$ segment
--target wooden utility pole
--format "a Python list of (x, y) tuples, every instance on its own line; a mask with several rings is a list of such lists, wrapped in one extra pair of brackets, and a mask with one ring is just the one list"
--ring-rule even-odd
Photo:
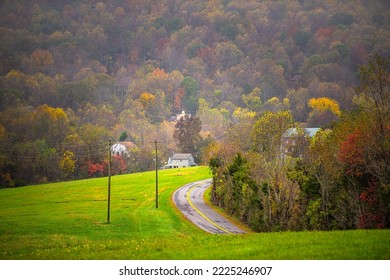
[(156, 179), (156, 210), (158, 207), (158, 153), (157, 144), (158, 142), (156, 138), (154, 142), (155, 144), (155, 163)]
[(108, 201), (107, 218), (107, 222), (109, 225), (110, 221), (110, 198), (111, 180), (111, 152), (112, 154), (111, 147), (112, 143), (111, 142), (111, 138), (109, 141), (109, 154), (108, 171)]

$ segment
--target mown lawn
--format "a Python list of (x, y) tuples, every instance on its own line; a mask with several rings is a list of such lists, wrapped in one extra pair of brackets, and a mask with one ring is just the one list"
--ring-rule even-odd
[(206, 167), (166, 170), (159, 172), (159, 208), (155, 209), (155, 172), (149, 172), (111, 177), (111, 223), (107, 225), (107, 178), (92, 179), (24, 187), (15, 189), (0, 189), (0, 259), (169, 259), (195, 260), (202, 259), (295, 259), (299, 260), (318, 259), (390, 259), (390, 230), (371, 230), (315, 232), (250, 233), (243, 235), (213, 235), (205, 233), (190, 223), (172, 206), (171, 195), (175, 189), (189, 182), (209, 178), (211, 172)]

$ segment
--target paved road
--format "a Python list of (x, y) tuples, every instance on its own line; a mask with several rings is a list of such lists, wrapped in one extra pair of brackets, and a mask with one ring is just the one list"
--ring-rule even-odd
[(208, 180), (200, 181), (187, 184), (177, 190), (173, 195), (173, 201), (178, 208), (189, 220), (202, 229), (213, 234), (243, 234), (245, 232), (230, 222), (225, 218), (217, 213), (204, 203), (203, 196), (205, 191), (211, 184), (213, 180), (209, 179)]

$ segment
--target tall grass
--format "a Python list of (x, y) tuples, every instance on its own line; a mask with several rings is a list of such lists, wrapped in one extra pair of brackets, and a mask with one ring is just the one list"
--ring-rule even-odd
[(215, 235), (207, 234), (190, 223), (172, 206), (171, 195), (175, 189), (189, 182), (209, 178), (210, 174), (207, 167), (197, 167), (159, 171), (159, 208), (155, 209), (155, 173), (149, 172), (111, 177), (111, 223), (107, 225), (107, 178), (92, 179), (24, 187), (15, 189), (0, 189), (0, 259), (390, 259), (390, 230), (318, 232), (251, 233), (243, 235)]

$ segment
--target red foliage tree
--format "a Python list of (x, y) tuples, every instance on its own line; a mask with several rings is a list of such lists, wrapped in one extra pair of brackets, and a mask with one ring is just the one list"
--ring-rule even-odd
[(368, 187), (362, 192), (359, 198), (363, 206), (362, 212), (359, 217), (359, 225), (358, 223), (359, 228), (385, 228), (385, 216), (383, 212), (381, 207), (379, 207), (380, 203), (379, 204), (378, 189), (376, 183), (370, 182)]
[(345, 141), (341, 143), (338, 156), (341, 160), (346, 166), (346, 174), (359, 177), (363, 176), (365, 163), (366, 163), (364, 155), (364, 145), (365, 145), (364, 141), (365, 137), (360, 129), (356, 129), (354, 132), (349, 135)]
[(122, 174), (126, 172), (127, 168), (127, 167), (126, 163), (121, 155), (114, 155), (112, 159), (112, 167), (111, 169), (113, 174)]
[(358, 198), (361, 209), (358, 218), (358, 228), (384, 228), (386, 223), (384, 208), (379, 194), (380, 190), (377, 178), (370, 173), (370, 164), (369, 160), (370, 148), (375, 140), (372, 134), (364, 131), (358, 128), (355, 131), (348, 135), (347, 139), (341, 143), (338, 155), (345, 166), (345, 173), (347, 177), (351, 178), (360, 189)]
[(98, 177), (103, 176), (107, 174), (108, 166), (108, 162), (105, 160), (101, 162), (94, 162), (90, 160), (87, 160), (82, 164), (81, 169), (82, 170), (88, 174), (88, 177)]

